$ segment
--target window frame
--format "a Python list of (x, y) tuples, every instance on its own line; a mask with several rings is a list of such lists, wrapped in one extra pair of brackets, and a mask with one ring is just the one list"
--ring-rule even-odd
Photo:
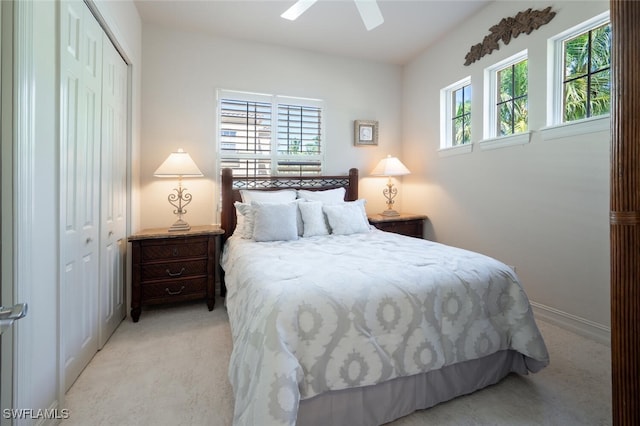
[[(527, 90), (526, 94), (528, 106), (529, 102), (529, 75), (528, 70), (529, 66), (528, 61), (528, 50), (526, 49), (501, 61), (485, 69), (484, 74), (485, 87), (484, 96), (485, 101), (484, 110), (484, 115), (483, 132), (484, 140), (510, 138), (529, 133), (529, 122), (527, 116), (527, 130), (523, 132), (516, 132), (506, 135), (502, 135), (498, 134), (499, 121), (499, 115), (498, 110), (499, 106), (498, 93), (498, 73), (508, 68), (516, 65), (525, 60), (527, 61)], [(509, 101), (513, 103), (516, 98), (514, 97)]]
[(564, 121), (564, 87), (565, 75), (564, 64), (565, 60), (564, 56), (564, 43), (569, 40), (583, 34), (593, 30), (603, 25), (610, 23), (610, 12), (606, 11), (569, 29), (553, 37), (548, 40), (548, 80), (547, 97), (548, 101), (547, 110), (547, 128), (556, 128), (560, 126), (570, 126), (574, 129), (576, 124), (587, 123), (593, 121), (609, 121), (601, 119), (609, 117), (609, 114), (604, 114), (571, 121)]
[[(316, 99), (257, 93), (222, 89), (218, 89), (216, 106), (216, 150), (218, 154), (217, 163), (219, 169), (224, 160), (264, 160), (269, 162), (270, 166), (264, 176), (303, 175), (322, 175), (324, 171), (324, 164), (325, 108), (324, 101)], [(221, 129), (221, 123), (222, 103), (225, 99), (241, 102), (258, 102), (270, 105), (269, 144), (269, 154), (251, 153), (232, 153), (223, 151), (223, 139), (225, 130)], [(279, 152), (280, 106), (316, 109), (320, 110), (319, 127), (319, 153), (300, 155), (283, 154)], [(290, 173), (279, 171), (279, 167), (284, 161), (297, 161), (301, 163), (308, 162), (317, 162), (319, 166), (315, 173)]]
[(468, 142), (454, 145), (453, 134), (453, 104), (453, 96), (455, 92), (468, 86), (471, 88), (471, 102), (473, 102), (473, 88), (470, 75), (440, 90), (440, 151), (454, 151), (462, 153), (471, 152), (473, 141), (473, 128), (472, 124), (473, 112), (473, 107), (469, 113), (469, 118), (470, 138)]

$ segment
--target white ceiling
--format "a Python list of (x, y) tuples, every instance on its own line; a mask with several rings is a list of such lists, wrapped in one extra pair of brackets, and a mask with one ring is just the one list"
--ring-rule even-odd
[(144, 23), (156, 23), (178, 29), (205, 33), (217, 36), (300, 48), (313, 51), (398, 64), (403, 64), (414, 57), (447, 32), (488, 4), (491, 0), (377, 0), (384, 19), (384, 24), (368, 32), (365, 28), (353, 0), (320, 0), (310, 8), (296, 21), (287, 21), (279, 16), (297, 0), (134, 0)]

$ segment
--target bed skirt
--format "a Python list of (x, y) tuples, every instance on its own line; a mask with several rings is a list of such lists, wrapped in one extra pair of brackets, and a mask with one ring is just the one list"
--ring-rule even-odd
[(380, 425), (410, 414), (415, 411), (428, 408), (461, 395), (468, 394), (498, 382), (512, 372), (525, 375), (530, 371), (537, 372), (543, 365), (512, 350), (504, 350), (476, 360), (467, 361), (445, 367), (441, 369), (407, 377), (397, 378), (377, 385), (333, 391), (300, 401), (297, 422), (297, 426), (325, 426), (329, 424), (333, 426), (371, 426)]

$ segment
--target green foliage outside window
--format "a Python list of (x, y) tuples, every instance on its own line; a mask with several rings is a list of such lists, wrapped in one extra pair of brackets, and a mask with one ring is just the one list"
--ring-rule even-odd
[(563, 120), (567, 122), (610, 113), (610, 63), (611, 41), (611, 24), (606, 24), (564, 42), (564, 109)]
[(528, 131), (528, 63), (526, 59), (497, 72), (497, 82), (498, 98), (497, 109), (498, 115), (497, 126), (497, 135), (502, 136)]
[(320, 154), (320, 136), (315, 136), (311, 141), (307, 141), (303, 144), (301, 140), (297, 139), (288, 140), (286, 144), (283, 143), (279, 145), (278, 154), (289, 155), (316, 155)]
[(452, 121), (453, 129), (452, 145), (456, 146), (468, 143), (471, 141), (471, 93), (472, 95), (471, 85), (468, 85), (456, 90), (452, 93), (453, 99), (453, 104), (454, 112)]

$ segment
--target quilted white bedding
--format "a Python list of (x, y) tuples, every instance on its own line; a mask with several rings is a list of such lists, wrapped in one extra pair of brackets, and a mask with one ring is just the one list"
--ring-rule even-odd
[(235, 396), (234, 425), (295, 425), (299, 401), (327, 391), (375, 384), (394, 378), (433, 370), (463, 361), (477, 359), (503, 349), (513, 349), (534, 360), (529, 368), (533, 371), (548, 364), (548, 352), (534, 320), (528, 299), (511, 269), (494, 258), (424, 240), (374, 230), (370, 232), (344, 236), (333, 235), (304, 238), (293, 241), (260, 242), (232, 237), (226, 243), (222, 260), (227, 288), (226, 302), (234, 341), (228, 374)]

